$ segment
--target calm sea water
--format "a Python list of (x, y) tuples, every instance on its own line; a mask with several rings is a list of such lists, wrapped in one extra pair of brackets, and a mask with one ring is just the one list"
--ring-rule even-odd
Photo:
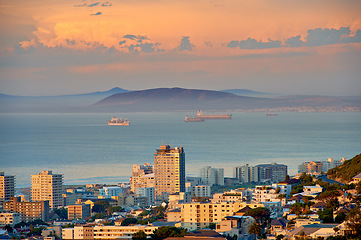
[(129, 180), (132, 164), (153, 163), (153, 153), (162, 143), (184, 147), (186, 155), (186, 175), (197, 176), (200, 168), (207, 165), (225, 168), (225, 175), (232, 177), (232, 167), (248, 163), (252, 165), (275, 162), (288, 165), (290, 174), (296, 174), (298, 165), (305, 161), (327, 160), (330, 156), (338, 160), (342, 157), (351, 158), (361, 152), (361, 113), (282, 113), (274, 117), (267, 117), (265, 113), (233, 113), (231, 120), (207, 120), (202, 123), (185, 123), (184, 118), (187, 113), (138, 113), (114, 114), (117, 116), (127, 117), (131, 121), (131, 126), (107, 126), (106, 122), (113, 114), (0, 114), (0, 171), (4, 171), (8, 175), (16, 175), (16, 187), (30, 187), (30, 175), (46, 170), (64, 174), (64, 184), (107, 183), (117, 183)]

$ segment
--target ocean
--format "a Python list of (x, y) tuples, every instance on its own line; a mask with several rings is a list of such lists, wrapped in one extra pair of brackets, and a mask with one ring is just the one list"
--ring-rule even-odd
[[(233, 112), (231, 120), (207, 120), (203, 122), (184, 122), (184, 117), (195, 113), (171, 112), (167, 113), (118, 113), (114, 114), (100, 113), (38, 114), (0, 113), (0, 171), (4, 171), (6, 175), (16, 175), (16, 187), (30, 187), (30, 175), (39, 173), (43, 170), (51, 170), (55, 173), (64, 174), (64, 184), (75, 184), (98, 183), (114, 184), (128, 181), (131, 174), (132, 164), (153, 163), (153, 153), (162, 144), (169, 144), (173, 147), (183, 147), (186, 155), (186, 176), (198, 176), (199, 169), (205, 166), (220, 167), (225, 168), (225, 177), (232, 177), (232, 167), (246, 164), (255, 165), (263, 163), (274, 163), (286, 164), (290, 175), (296, 174), (298, 166), (305, 161), (323, 161), (329, 158), (339, 159), (343, 157), (350, 159), (361, 152), (361, 112), (313, 113), (281, 112), (278, 116), (266, 116), (266, 113), (256, 112)], [(130, 126), (107, 126), (106, 121), (115, 116), (129, 118)]]

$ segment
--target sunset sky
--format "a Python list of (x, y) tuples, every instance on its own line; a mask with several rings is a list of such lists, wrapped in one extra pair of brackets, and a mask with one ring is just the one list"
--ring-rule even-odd
[(216, 90), (236, 88), (284, 94), (361, 95), (361, 1), (357, 0), (154, 0), (102, 0), (98, 1), (82, 0), (24, 0), (10, 1), (0, 0), (0, 93), (27, 96), (73, 94), (107, 90), (114, 87), (135, 90), (163, 87), (177, 87)]

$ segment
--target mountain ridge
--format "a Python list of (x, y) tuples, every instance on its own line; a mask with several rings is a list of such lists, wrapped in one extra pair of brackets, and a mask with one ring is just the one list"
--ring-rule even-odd
[(307, 96), (303, 95), (275, 97), (271, 98), (267, 97), (243, 96), (221, 91), (198, 89), (190, 89), (175, 87), (173, 88), (157, 88), (133, 91), (129, 91), (121, 88), (113, 88), (107, 91), (70, 95), (63, 95), (50, 97), (20, 97), (3, 94), (0, 94), (0, 112), (106, 112), (163, 111), (185, 111), (198, 109), (220, 111), (274, 111), (294, 111), (301, 107), (306, 108), (306, 111), (311, 111), (315, 108), (325, 111), (325, 108), (335, 111), (360, 111), (361, 107), (360, 97)]

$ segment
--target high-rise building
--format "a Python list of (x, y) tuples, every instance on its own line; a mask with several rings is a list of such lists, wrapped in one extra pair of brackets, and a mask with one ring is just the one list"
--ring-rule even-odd
[(171, 148), (170, 145), (161, 145), (159, 150), (158, 148), (154, 154), (154, 167), (155, 189), (155, 193), (156, 197), (164, 195), (168, 195), (172, 193), (183, 192), (185, 191), (185, 155), (184, 151), (182, 147)]
[(14, 197), (15, 191), (15, 176), (5, 176), (4, 172), (0, 172), (0, 202), (3, 201), (9, 201), (11, 197)]
[(250, 166), (247, 164), (242, 166), (236, 167), (233, 168), (233, 177), (238, 179), (243, 183), (255, 182), (259, 182), (260, 181), (259, 176), (259, 167), (255, 166)]
[(43, 171), (36, 175), (31, 175), (31, 191), (32, 201), (49, 201), (49, 205), (52, 209), (63, 206), (62, 186), (63, 178), (62, 174), (53, 174), (52, 171)]
[(200, 171), (200, 175), (202, 183), (202, 184), (211, 186), (214, 185), (224, 185), (224, 169), (222, 168), (213, 168), (210, 166), (204, 166)]
[(265, 180), (269, 180), (273, 182), (277, 182), (285, 180), (285, 178), (287, 174), (287, 166), (282, 164), (273, 163), (271, 164), (260, 164), (255, 167), (258, 167), (259, 169), (259, 177), (260, 181)]

